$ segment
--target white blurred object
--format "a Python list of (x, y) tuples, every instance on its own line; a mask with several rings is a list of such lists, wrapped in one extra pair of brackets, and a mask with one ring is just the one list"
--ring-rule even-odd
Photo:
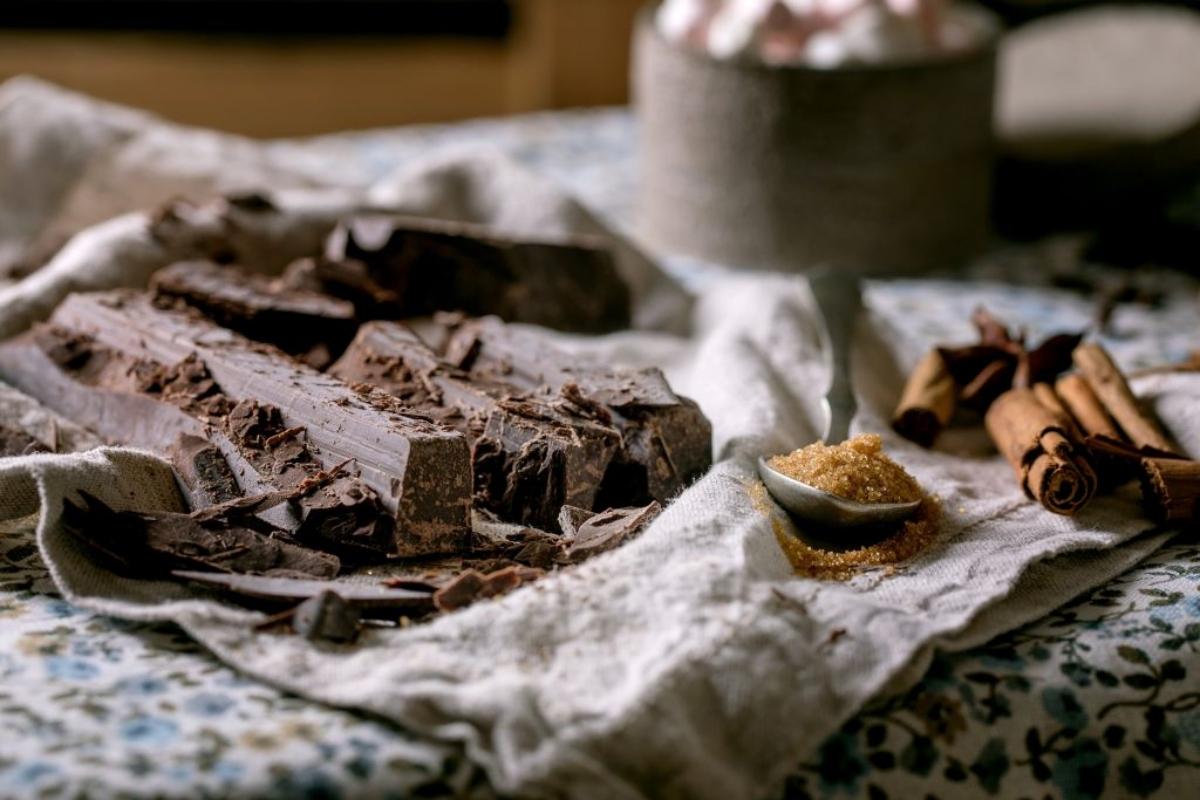
[(755, 57), (767, 63), (779, 65), (796, 64), (827, 68), (850, 64), (866, 64), (908, 61), (966, 50), (994, 35), (992, 19), (971, 5), (940, 0), (666, 0), (658, 9), (657, 26), (667, 39), (703, 49), (716, 58)]

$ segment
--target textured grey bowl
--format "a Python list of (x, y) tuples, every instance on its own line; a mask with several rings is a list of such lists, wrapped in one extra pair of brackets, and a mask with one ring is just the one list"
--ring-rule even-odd
[(656, 30), (649, 8), (640, 15), (635, 36), (633, 79), (639, 129), (638, 233), (652, 248), (731, 265), (797, 271), (819, 263), (842, 266), (866, 273), (907, 272), (960, 264), (983, 248), (989, 233), (988, 211), (993, 157), (992, 117), (995, 73), (995, 41), (971, 53), (922, 62), (825, 70), (805, 67), (774, 67), (742, 61), (722, 62), (666, 41)]

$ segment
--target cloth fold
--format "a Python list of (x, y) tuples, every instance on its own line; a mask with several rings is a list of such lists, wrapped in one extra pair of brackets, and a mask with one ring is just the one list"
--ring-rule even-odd
[[(759, 510), (750, 496), (755, 457), (810, 442), (821, 421), (819, 392), (828, 376), (810, 295), (801, 277), (746, 276), (714, 281), (697, 297), (688, 337), (657, 331), (631, 331), (604, 337), (556, 337), (581, 358), (609, 364), (663, 366), (676, 389), (696, 399), (713, 422), (716, 463), (708, 474), (681, 493), (640, 537), (612, 552), (508, 595), (410, 628), (370, 629), (356, 645), (335, 647), (253, 629), (254, 615), (177, 584), (117, 577), (79, 551), (58, 524), (62, 500), (85, 488), (119, 508), (162, 508), (178, 501), (169, 467), (153, 456), (121, 448), (0, 460), (0, 520), (41, 508), (38, 543), (65, 598), (82, 606), (128, 619), (172, 619), (226, 662), (249, 675), (321, 702), (367, 710), (427, 736), (433, 750), (451, 742), (484, 768), (498, 791), (518, 796), (752, 798), (762, 794), (871, 697), (920, 674), (935, 647), (958, 649), (1014, 627), (1083, 591), (1160, 546), (1166, 534), (1150, 533), (1131, 495), (1099, 498), (1075, 518), (1056, 517), (1024, 499), (1002, 458), (965, 440), (928, 452), (892, 436), (886, 421), (903, 383), (896, 365), (912, 361), (929, 344), (898, 334), (885, 288), (871, 285), (853, 353), (860, 405), (855, 430), (883, 431), (888, 451), (944, 502), (944, 525), (931, 548), (897, 569), (869, 571), (844, 582), (798, 579), (777, 544), (774, 522), (795, 536), (794, 524), (779, 513)], [(363, 202), (393, 204), (411, 212), (475, 209), (502, 219), (525, 199), (519, 191), (487, 195), (502, 179), (450, 183), (455, 170), (435, 160), (362, 195)], [(1137, 383), (1181, 442), (1200, 438), (1200, 421), (1192, 410), (1200, 378), (1166, 374)], [(0, 310), (17, 295), (45, 309), (50, 293), (86, 283), (87, 248), (96, 231), (93, 227), (58, 254), (59, 264), (75, 246), (78, 267), (49, 288), (28, 281), (0, 299)], [(529, 224), (586, 231), (589, 218), (559, 208)], [(285, 206), (282, 219), (293, 223), (301, 212)], [(109, 261), (119, 278), (123, 260)]]

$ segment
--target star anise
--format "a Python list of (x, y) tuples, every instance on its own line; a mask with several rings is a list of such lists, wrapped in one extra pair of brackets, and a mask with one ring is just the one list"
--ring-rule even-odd
[(1031, 350), (1027, 348), (1023, 330), (1015, 333), (985, 308), (979, 307), (971, 316), (979, 334), (979, 342), (972, 345), (938, 349), (959, 389), (959, 400), (962, 405), (983, 412), (1001, 394), (1013, 387), (1027, 387), (1039, 382), (1052, 381), (1071, 366), (1071, 353), (1082, 339), (1083, 333), (1052, 335)]

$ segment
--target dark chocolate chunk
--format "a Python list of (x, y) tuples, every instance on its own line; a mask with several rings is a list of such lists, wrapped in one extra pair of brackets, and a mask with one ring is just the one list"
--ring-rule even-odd
[(328, 641), (336, 643), (352, 643), (358, 636), (361, 626), (361, 612), (345, 600), (335, 591), (325, 590), (303, 602), (295, 608), (291, 620), (292, 626), (296, 633), (311, 641)]
[(620, 446), (620, 435), (607, 421), (607, 409), (580, 398), (576, 405), (556, 405), (496, 381), (477, 380), (441, 360), (406, 327), (392, 322), (366, 323), (341, 359), (329, 371), (345, 380), (367, 383), (463, 432), (472, 443), (475, 506), (494, 512), (506, 520), (546, 528), (555, 526), (557, 509), (564, 503), (591, 506), (611, 458)]
[(543, 574), (542, 570), (521, 566), (511, 566), (485, 575), (476, 569), (468, 569), (452, 581), (441, 588), (433, 595), (433, 602), (437, 609), (444, 612), (460, 609), (477, 601), (503, 594), (524, 584), (535, 580)]
[(321, 369), (348, 344), (357, 326), (355, 305), (322, 293), (289, 287), (278, 280), (205, 261), (178, 262), (159, 271), (152, 278), (151, 287), (160, 303), (181, 302), (198, 310), (218, 324), (236, 331), (252, 339), (272, 344), (292, 355), (312, 358), (319, 352), (326, 361), (312, 365)]
[(622, 445), (609, 463), (593, 503), (570, 503), (585, 508), (637, 505), (653, 499), (663, 503), (711, 466), (711, 425), (695, 403), (673, 393), (659, 369), (625, 370), (586, 366), (533, 331), (507, 325), (494, 318), (470, 320), (442, 314), (421, 332), (440, 344), (440, 354), (451, 363), (470, 353), (468, 374), (474, 381), (503, 383), (541, 399), (558, 409), (583, 416), (596, 415), (598, 406), (607, 408), (613, 424), (621, 433)]
[(483, 226), (410, 217), (364, 216), (344, 221), (329, 237), (326, 254), (332, 260), (352, 260), (364, 263), (372, 279), (398, 296), (400, 316), (422, 316), (441, 310), (458, 310), (474, 315), (495, 314), (504, 319), (581, 332), (604, 332), (628, 327), (630, 320), (630, 292), (617, 271), (612, 253), (597, 240), (584, 238), (554, 241), (515, 240)]

